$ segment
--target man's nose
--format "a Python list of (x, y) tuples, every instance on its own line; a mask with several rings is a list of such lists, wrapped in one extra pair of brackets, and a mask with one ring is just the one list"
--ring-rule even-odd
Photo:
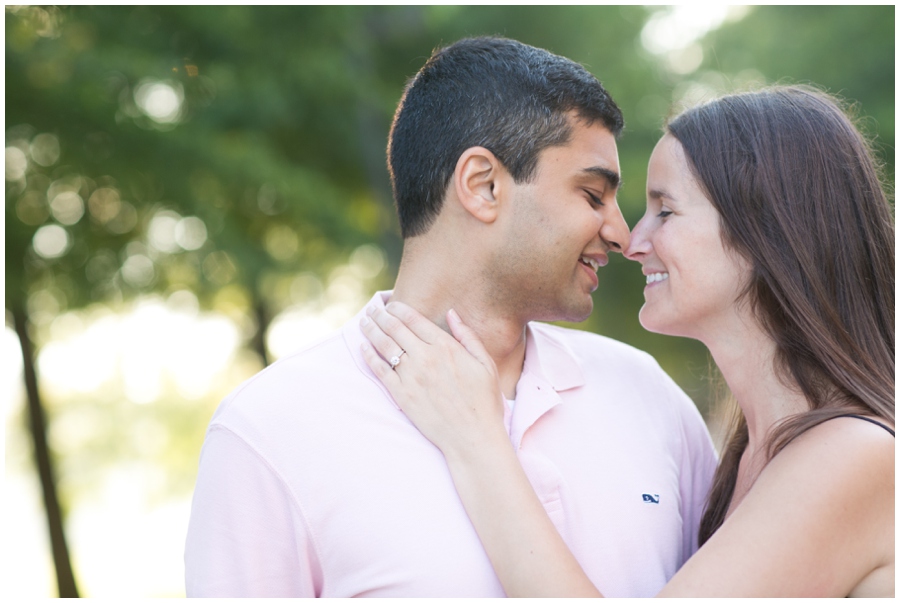
[(604, 217), (604, 220), (599, 232), (601, 239), (607, 244), (611, 251), (622, 253), (629, 247), (631, 236), (626, 222), (617, 204), (608, 208), (609, 210)]

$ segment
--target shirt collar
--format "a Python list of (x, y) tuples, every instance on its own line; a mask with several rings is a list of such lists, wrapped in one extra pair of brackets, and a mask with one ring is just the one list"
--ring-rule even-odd
[(560, 328), (541, 323), (533, 322), (528, 324), (526, 334), (526, 349), (523, 373), (528, 372), (547, 381), (555, 391), (562, 391), (580, 386), (585, 383), (583, 369), (579, 360), (560, 335)]
[(369, 307), (375, 307), (384, 309), (386, 303), (392, 295), (392, 290), (376, 292), (369, 302), (351, 319), (342, 327), (342, 334), (350, 354), (359, 370), (379, 388), (396, 408), (399, 408), (387, 389), (371, 370), (363, 357), (360, 347), (362, 343), (367, 341), (360, 328), (360, 323)]
[[(557, 391), (562, 391), (583, 385), (585, 381), (582, 367), (576, 356), (557, 332), (557, 327), (533, 321), (526, 326), (526, 349), (523, 374), (527, 372), (545, 380)], [(359, 370), (374, 382), (387, 396), (396, 407), (393, 399), (385, 387), (369, 368), (364, 359), (359, 346), (366, 340), (361, 331), (359, 323), (370, 306), (383, 309), (392, 296), (392, 290), (376, 292), (369, 302), (349, 321), (343, 326), (343, 336), (347, 344), (351, 355)]]

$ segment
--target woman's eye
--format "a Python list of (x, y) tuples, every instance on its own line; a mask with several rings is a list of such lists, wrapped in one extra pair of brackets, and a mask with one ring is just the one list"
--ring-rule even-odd
[(661, 210), (657, 216), (657, 217), (662, 218), (663, 218), (667, 217), (673, 213), (672, 211), (665, 210)]

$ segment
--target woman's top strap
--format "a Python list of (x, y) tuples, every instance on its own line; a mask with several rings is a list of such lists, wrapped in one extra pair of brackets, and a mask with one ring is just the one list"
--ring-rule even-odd
[(879, 426), (888, 431), (891, 435), (895, 437), (895, 433), (894, 430), (879, 422), (869, 417), (864, 416), (855, 414), (845, 414), (841, 415), (838, 415), (832, 418), (851, 417), (860, 419), (871, 423)]

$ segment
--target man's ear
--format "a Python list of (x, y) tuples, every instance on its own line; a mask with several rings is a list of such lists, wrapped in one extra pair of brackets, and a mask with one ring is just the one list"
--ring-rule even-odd
[(453, 186), (460, 203), (473, 217), (487, 224), (495, 221), (498, 215), (499, 208), (498, 197), (498, 187), (501, 175), (505, 169), (493, 153), (484, 147), (471, 147), (461, 154), (457, 163), (453, 176)]

